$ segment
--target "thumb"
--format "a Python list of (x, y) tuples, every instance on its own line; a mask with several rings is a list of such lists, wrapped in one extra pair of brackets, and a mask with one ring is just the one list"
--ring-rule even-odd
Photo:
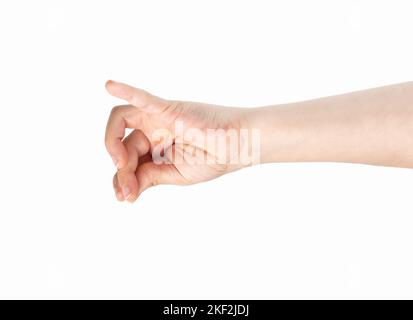
[(183, 185), (188, 183), (179, 172), (176, 167), (172, 164), (156, 164), (151, 161), (139, 165), (136, 172), (136, 176), (139, 183), (139, 190), (138, 194), (140, 195), (142, 192), (150, 187), (162, 184), (168, 184)]
[(136, 88), (120, 82), (116, 82), (112, 80), (108, 80), (105, 86), (108, 93), (115, 97), (125, 100), (132, 105), (141, 109), (149, 113), (156, 113), (164, 111), (170, 104), (168, 101), (153, 95), (144, 90)]

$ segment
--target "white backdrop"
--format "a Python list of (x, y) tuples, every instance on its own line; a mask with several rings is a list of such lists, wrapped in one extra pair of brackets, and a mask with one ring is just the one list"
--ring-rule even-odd
[(134, 205), (119, 203), (114, 198), (111, 183), (114, 168), (103, 144), (104, 130), (111, 107), (122, 102), (108, 96), (103, 87), (108, 78), (131, 83), (163, 97), (237, 106), (255, 106), (295, 101), (405, 81), (413, 80), (412, 1), (152, 1), (26, 1), (0, 2), (0, 137), (1, 141), (0, 262), (0, 298), (367, 298), (413, 298), (413, 205), (412, 200), (413, 174), (412, 170), (343, 164), (274, 164), (249, 168), (206, 183), (187, 187), (161, 186), (146, 191)]

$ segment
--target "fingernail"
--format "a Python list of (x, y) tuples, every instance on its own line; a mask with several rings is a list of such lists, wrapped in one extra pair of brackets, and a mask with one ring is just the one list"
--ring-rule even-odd
[(107, 80), (106, 82), (106, 86), (110, 85), (111, 84), (115, 82), (112, 80)]
[(129, 187), (125, 186), (123, 186), (122, 189), (123, 196), (125, 199), (126, 201), (128, 198), (131, 194)]
[(118, 161), (116, 157), (115, 156), (111, 156), (112, 158), (112, 160), (114, 164), (116, 167), (117, 169), (118, 167)]

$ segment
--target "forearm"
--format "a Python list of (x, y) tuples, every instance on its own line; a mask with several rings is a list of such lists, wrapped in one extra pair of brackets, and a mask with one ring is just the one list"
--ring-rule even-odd
[(315, 161), (364, 163), (369, 164), (406, 167), (413, 167), (413, 82), (400, 84), (303, 102), (253, 109), (248, 116), (249, 127), (261, 130), (261, 162), (307, 162)]

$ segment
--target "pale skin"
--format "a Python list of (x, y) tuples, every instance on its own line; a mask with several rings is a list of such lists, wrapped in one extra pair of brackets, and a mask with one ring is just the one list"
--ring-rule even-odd
[[(184, 122), (184, 128), (196, 128), (202, 131), (209, 129), (258, 129), (261, 137), (260, 148), (260, 162), (341, 162), (413, 168), (413, 82), (409, 82), (313, 100), (255, 108), (241, 108), (225, 107), (194, 102), (170, 100), (160, 98), (145, 91), (119, 82), (107, 81), (106, 88), (111, 95), (126, 101), (125, 105), (114, 107), (108, 121), (105, 138), (106, 147), (117, 168), (112, 182), (118, 200), (134, 202), (144, 190), (152, 186), (163, 184), (187, 185), (209, 180), (252, 164), (247, 163), (237, 164), (229, 163), (204, 164), (174, 163), (173, 159), (168, 163), (157, 164), (152, 160), (151, 153), (157, 142), (153, 137), (154, 131), (164, 128), (172, 132), (172, 142), (167, 150), (182, 153), (191, 153), (203, 147), (190, 141), (179, 140), (174, 131), (174, 125), (177, 120)], [(126, 128), (134, 129), (128, 136), (124, 137)], [(214, 152), (206, 148), (202, 152), (210, 154)]]

